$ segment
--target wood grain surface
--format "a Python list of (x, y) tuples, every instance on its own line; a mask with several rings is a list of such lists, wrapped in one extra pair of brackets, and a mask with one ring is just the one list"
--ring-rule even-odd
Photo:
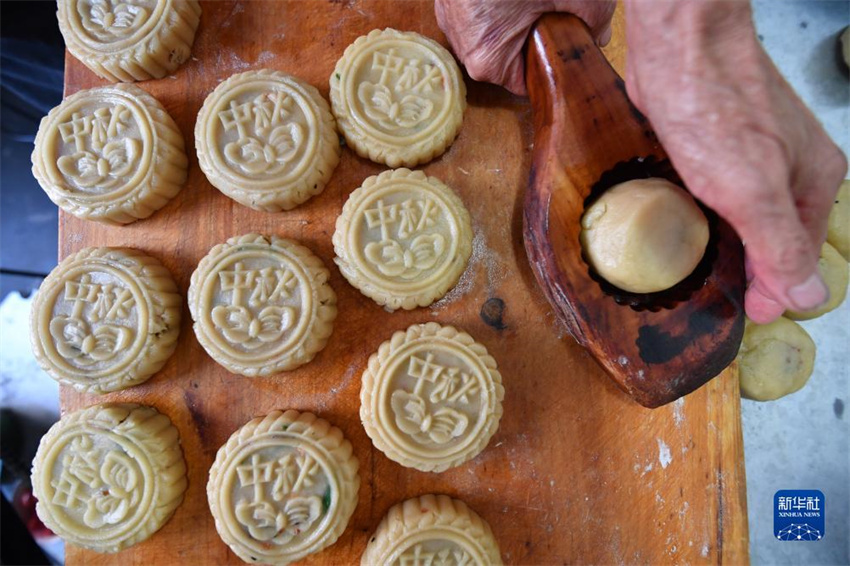
[[(743, 563), (747, 561), (746, 505), (738, 385), (734, 368), (683, 400), (657, 410), (644, 409), (621, 392), (585, 350), (560, 328), (530, 269), (522, 242), (522, 203), (530, 169), (532, 134), (529, 103), (498, 88), (467, 80), (469, 106), (459, 138), (445, 155), (422, 168), (457, 190), (472, 215), (475, 234), (473, 258), (458, 287), (433, 307), (389, 314), (347, 284), (333, 265), (332, 228), (346, 198), (366, 177), (385, 169), (346, 151), (325, 192), (290, 213), (261, 213), (237, 204), (210, 186), (197, 166), (192, 138), (195, 117), (206, 95), (231, 73), (270, 67), (296, 74), (327, 94), (329, 73), (347, 45), (370, 29), (388, 27), (416, 31), (447, 44), (435, 21), (431, 2), (414, 0), (205, 2), (192, 59), (171, 78), (139, 83), (162, 102), (184, 133), (191, 158), (188, 185), (171, 203), (148, 219), (123, 227), (109, 227), (60, 214), (60, 257), (88, 246), (133, 246), (157, 257), (172, 271), (184, 297), (192, 270), (210, 247), (235, 235), (256, 231), (298, 239), (317, 253), (332, 270), (331, 284), (338, 294), (340, 314), (328, 346), (311, 364), (279, 377), (250, 379), (230, 374), (208, 357), (195, 339), (186, 307), (177, 352), (157, 375), (141, 386), (101, 397), (81, 395), (63, 387), (62, 406), (66, 411), (113, 399), (151, 404), (170, 416), (180, 432), (189, 470), (189, 489), (172, 519), (149, 540), (114, 556), (67, 548), (67, 564), (240, 564), (216, 534), (205, 496), (206, 475), (219, 446), (244, 422), (278, 407), (312, 411), (341, 427), (361, 462), (359, 503), (347, 531), (335, 545), (306, 561), (312, 564), (357, 564), (368, 537), (390, 506), (404, 499), (426, 493), (444, 493), (463, 499), (492, 525), (507, 564), (594, 563)], [(498, 361), (506, 390), (501, 426), (485, 452), (467, 464), (440, 474), (423, 473), (400, 467), (372, 448), (358, 418), (360, 375), (370, 354), (397, 329), (432, 320), (461, 327), (485, 345)], [(66, 94), (104, 83), (69, 55), (66, 67)], [(621, 71), (626, 51), (619, 12), (608, 56)]]

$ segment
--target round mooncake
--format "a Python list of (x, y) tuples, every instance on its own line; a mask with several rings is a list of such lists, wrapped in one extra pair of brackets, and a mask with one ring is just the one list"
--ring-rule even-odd
[(229, 239), (226, 243), (214, 247), (200, 262), (191, 278), (188, 299), (196, 336), (210, 356), (231, 372), (247, 376), (266, 376), (296, 368), (312, 360), (325, 346), (331, 334), (337, 311), (335, 293), (328, 283), (329, 273), (321, 260), (308, 249), (293, 241), (277, 237), (249, 234)]
[(451, 54), (435, 41), (415, 33), (386, 29), (375, 30), (359, 38), (344, 51), (330, 78), (330, 94), (333, 113), (348, 145), (362, 157), (393, 167), (412, 167), (441, 155), (453, 142), (460, 129), (466, 104), (466, 89), (460, 69)]
[(312, 414), (290, 410), (285, 412), (277, 411), (251, 421), (235, 432), (220, 450), (210, 471), (207, 492), (210, 507), (219, 535), (243, 561), (250, 563), (288, 564), (324, 549), (334, 543), (345, 529), (356, 505), (359, 487), (358, 462), (349, 443), (338, 428)]
[(136, 404), (107, 403), (67, 414), (42, 437), (33, 465), (32, 478), (33, 492), (38, 502), (35, 510), (43, 523), (68, 543), (100, 552), (116, 552), (145, 540), (165, 524), (182, 501), (187, 486), (186, 467), (177, 430), (168, 418), (153, 408)]
[(339, 268), (348, 281), (365, 295), (392, 310), (399, 308), (408, 309), (428, 305), (440, 298), (457, 283), (467, 265), (472, 249), (472, 231), (469, 214), (461, 201), (454, 192), (437, 179), (418, 171), (399, 169), (368, 178), (350, 196), (337, 220), (333, 241)]
[(67, 384), (82, 392), (103, 393), (126, 388), (144, 382), (162, 367), (175, 349), (180, 328), (181, 298), (170, 273), (155, 259), (132, 248), (86, 248), (66, 258), (46, 278), (34, 298), (31, 314), (31, 341), (35, 358), (44, 371), (59, 382)]
[(503, 386), (495, 361), (484, 347), (467, 334), (452, 327), (431, 323), (410, 326), (406, 331), (398, 331), (371, 356), (362, 377), (360, 416), (366, 431), (376, 447), (388, 457), (402, 465), (425, 471), (440, 472), (468, 461), (483, 451), (496, 431), (502, 414)]
[(272, 212), (291, 209), (322, 192), (340, 158), (341, 149), (333, 117), (326, 101), (314, 87), (297, 78), (278, 71), (258, 70), (234, 75), (219, 85), (206, 99), (196, 121), (195, 140), (199, 163), (208, 180), (225, 195), (251, 208)]
[(65, 211), (80, 218), (114, 224), (127, 224), (147, 217), (170, 201), (181, 189), (186, 179), (188, 162), (181, 133), (172, 119), (156, 99), (135, 85), (113, 85), (81, 91), (67, 98), (41, 120), (32, 157), (32, 172), (51, 200)]
[(92, 71), (106, 80), (129, 82), (164, 77), (174, 71), (189, 58), (202, 11), (197, 0), (58, 0), (57, 14), (60, 30), (69, 51)]
[(488, 524), (464, 503), (444, 495), (425, 495), (402, 502), (391, 508), (371, 538), (361, 559), (361, 566), (390, 565), (465, 565), (496, 566), (502, 564), (499, 547)]

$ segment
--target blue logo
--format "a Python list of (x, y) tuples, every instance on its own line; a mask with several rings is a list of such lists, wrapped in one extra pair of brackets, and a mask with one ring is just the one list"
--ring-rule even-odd
[(781, 541), (819, 541), (825, 536), (825, 499), (823, 493), (818, 490), (779, 490), (774, 497), (774, 536)]

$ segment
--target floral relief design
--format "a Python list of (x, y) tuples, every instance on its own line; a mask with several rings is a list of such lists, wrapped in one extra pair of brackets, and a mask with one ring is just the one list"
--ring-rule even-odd
[(422, 443), (427, 443), (427, 438), (437, 444), (444, 444), (462, 435), (469, 423), (468, 417), (461, 412), (445, 407), (439, 407), (430, 413), (424, 398), (401, 390), (393, 393), (391, 400), (391, 405), (396, 416), (396, 423), (403, 432), (415, 437)]
[(236, 467), (240, 487), (252, 487), (252, 495), (238, 498), (235, 507), (236, 520), (245, 527), (249, 535), (255, 540), (283, 545), (310, 529), (323, 514), (325, 510), (321, 496), (309, 492), (316, 488), (320, 479), (321, 469), (317, 461), (304, 452), (296, 454), (289, 453), (273, 460), (265, 460), (258, 454), (253, 454), (248, 462)]
[(294, 113), (296, 103), (286, 92), (274, 91), (260, 94), (248, 101), (238, 103), (234, 100), (230, 101), (228, 110), (221, 111), (218, 115), (225, 132), (236, 131), (236, 140), (225, 144), (223, 152), (228, 163), (242, 173), (250, 175), (262, 174), (268, 176), (280, 174), (293, 162), (306, 142), (307, 135), (304, 127), (296, 121)]
[(83, 511), (82, 520), (89, 528), (100, 528), (106, 525), (115, 525), (126, 519), (139, 503), (142, 497), (143, 487), (139, 470), (131, 458), (123, 452), (99, 448), (95, 446), (90, 436), (84, 435), (74, 438), (63, 454), (60, 471), (50, 484), (55, 489), (51, 502), (66, 508)]
[(290, 329), (295, 325), (297, 312), (296, 308), (281, 304), (286, 300), (290, 299), (298, 286), (298, 281), (293, 272), (282, 264), (275, 268), (245, 269), (243, 263), (235, 263), (233, 271), (223, 271), (219, 273), (222, 291), (230, 292), (230, 305), (216, 305), (211, 311), (212, 323), (229, 343), (252, 350), (277, 341)]
[(429, 99), (410, 94), (404, 96), (396, 100), (391, 90), (383, 85), (364, 82), (358, 88), (358, 97), (362, 104), (367, 115), (386, 129), (391, 130), (400, 128), (411, 129), (424, 122), (430, 118), (435, 104)]
[(364, 211), (364, 217), (367, 228), (380, 230), (380, 240), (367, 243), (364, 249), (365, 258), (384, 275), (405, 280), (415, 279), (436, 266), (444, 258), (447, 248), (446, 238), (440, 233), (421, 233), (436, 226), (440, 215), (439, 205), (433, 200), (427, 197), (422, 199), (409, 198), (400, 203), (385, 204), (382, 200), (378, 200), (375, 207)]
[(87, 189), (95, 187), (102, 189), (112, 189), (121, 182), (122, 178), (132, 171), (134, 162), (139, 158), (140, 146), (139, 141), (129, 138), (121, 140), (107, 143), (100, 155), (88, 151), (80, 152), (60, 157), (57, 162), (57, 166), (62, 174), (75, 180), (77, 185)]
[(378, 50), (372, 54), (371, 71), (379, 73), (378, 82), (363, 81), (357, 88), (357, 97), (363, 107), (365, 114), (386, 131), (393, 134), (402, 135), (409, 130), (416, 130), (427, 124), (435, 114), (436, 106), (444, 89), (444, 81), (440, 68), (416, 58), (399, 56), (395, 48), (390, 48), (385, 51)]
[(366, 257), (385, 275), (407, 279), (414, 279), (421, 273), (434, 267), (445, 250), (445, 238), (439, 234), (431, 234), (415, 237), (406, 250), (399, 242), (394, 240), (371, 242), (364, 249)]
[(141, 141), (128, 135), (133, 119), (131, 111), (123, 105), (118, 104), (111, 107), (102, 107), (88, 113), (74, 111), (70, 121), (60, 124), (58, 127), (62, 140), (73, 147), (72, 153), (60, 156), (57, 160), (57, 167), (62, 175), (71, 182), (80, 190), (88, 191), (107, 192), (121, 186), (136, 168), (142, 152), (142, 145)]
[(64, 300), (72, 304), (71, 313), (67, 315), (57, 315), (50, 321), (49, 330), (57, 351), (62, 357), (80, 367), (88, 367), (100, 362), (108, 362), (117, 356), (132, 343), (136, 333), (128, 324), (132, 312), (135, 308), (135, 300), (130, 290), (111, 283), (102, 284), (92, 283), (91, 275), (85, 274), (77, 280), (65, 282)]
[(87, 15), (84, 11), (86, 3), (80, 1), (81, 19), (82, 24), (87, 31), (102, 41), (112, 41), (130, 35), (144, 24), (148, 16), (148, 11), (143, 7), (131, 1), (111, 0), (91, 0)]
[(433, 444), (442, 445), (460, 437), (469, 429), (470, 417), (463, 409), (471, 405), (480, 391), (480, 385), (475, 377), (459, 368), (435, 363), (433, 354), (429, 352), (424, 359), (414, 354), (408, 360), (407, 375), (416, 379), (413, 391), (399, 389), (393, 392), (390, 402), (398, 428), (421, 444)]

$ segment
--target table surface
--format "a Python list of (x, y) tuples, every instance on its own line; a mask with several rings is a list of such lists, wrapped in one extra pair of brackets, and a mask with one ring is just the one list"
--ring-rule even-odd
[[(458, 286), (432, 307), (390, 314), (349, 286), (334, 266), (331, 239), (334, 223), (348, 195), (368, 176), (386, 169), (346, 151), (326, 191), (293, 211), (275, 214), (253, 211), (225, 197), (207, 182), (197, 164), (192, 137), (195, 117), (207, 93), (232, 73), (268, 67), (298, 75), (327, 95), (329, 73), (347, 45), (372, 29), (389, 27), (420, 32), (445, 44), (428, 1), (367, 0), (347, 1), (290, 0), (284, 1), (205, 2), (191, 60), (170, 77), (138, 84), (161, 101), (183, 132), (191, 163), (188, 184), (175, 199), (148, 219), (123, 227), (107, 226), (60, 214), (60, 254), (62, 258), (87, 246), (132, 246), (157, 257), (171, 270), (184, 297), (192, 270), (212, 246), (236, 235), (257, 231), (297, 239), (312, 249), (329, 266), (340, 312), (328, 347), (310, 364), (280, 376), (250, 379), (230, 374), (208, 357), (195, 339), (186, 307), (177, 352), (156, 376), (140, 386), (100, 397), (62, 390), (64, 412), (104, 401), (133, 401), (153, 405), (170, 417), (180, 431), (190, 483), (183, 503), (164, 527), (148, 540), (117, 555), (101, 555), (68, 547), (67, 564), (240, 564), (218, 537), (206, 502), (205, 479), (218, 447), (244, 422), (277, 408), (313, 411), (342, 429), (360, 462), (359, 504), (346, 531), (336, 544), (305, 562), (326, 564), (357, 563), (368, 538), (390, 506), (412, 496), (441, 492), (463, 499), (492, 525), (506, 563), (743, 563), (747, 561), (747, 515), (737, 376), (734, 367), (685, 399), (654, 411), (643, 408), (628, 399), (558, 324), (533, 278), (522, 243), (522, 196), (528, 177), (533, 136), (528, 102), (499, 88), (467, 80), (469, 105), (460, 135), (446, 154), (421, 168), (455, 188), (471, 213), (475, 235), (473, 257)], [(358, 418), (360, 377), (369, 355), (396, 330), (431, 320), (460, 327), (482, 342), (498, 361), (506, 390), (501, 426), (486, 450), (472, 461), (439, 475), (403, 468), (373, 448)], [(69, 54), (66, 66), (66, 94), (105, 84)], [(618, 10), (613, 43), (605, 51), (621, 73), (625, 56), (622, 17)], [(501, 324), (488, 324), (480, 314), (483, 303), (496, 297), (505, 303)]]

